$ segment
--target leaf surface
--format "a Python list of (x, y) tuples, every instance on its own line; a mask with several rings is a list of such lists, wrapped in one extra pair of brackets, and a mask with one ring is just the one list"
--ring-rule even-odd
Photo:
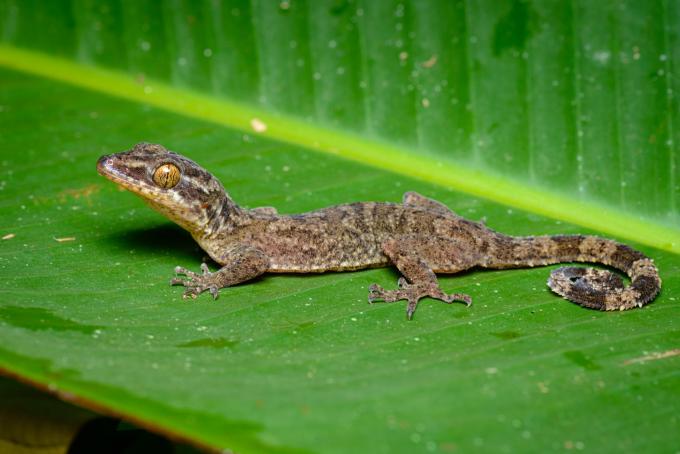
[[(621, 95), (631, 81), (651, 79), (651, 84), (678, 83), (645, 69), (612, 62), (620, 52), (611, 49), (608, 59), (583, 41), (601, 39), (613, 25), (596, 26), (597, 7), (567, 1), (555, 10), (527, 3), (467, 4), (464, 15), (453, 3), (436, 14), (416, 2), (400, 7), (383, 2), (291, 4), (272, 10), (259, 1), (217, 10), (164, 2), (159, 15), (153, 3), (107, 4), (106, 12), (80, 1), (61, 9), (43, 3), (33, 9), (7, 1), (0, 54), (0, 238), (0, 316), (0, 367), (86, 406), (102, 409), (202, 445), (248, 452), (410, 452), (592, 450), (669, 451), (678, 447), (678, 294), (680, 279), (674, 188), (673, 146), (664, 145), (673, 132), (675, 98), (649, 104)], [(400, 200), (402, 193), (412, 189), (442, 201), (462, 215), (511, 234), (592, 233), (618, 235), (657, 260), (664, 284), (661, 296), (648, 308), (620, 313), (600, 313), (582, 309), (551, 294), (544, 284), (550, 269), (470, 272), (441, 279), (444, 289), (472, 294), (472, 308), (423, 300), (413, 321), (405, 321), (404, 304), (366, 304), (368, 284), (396, 285), (397, 274), (391, 269), (317, 275), (275, 275), (222, 291), (220, 299), (181, 300), (181, 290), (167, 285), (175, 264), (197, 269), (204, 256), (190, 236), (95, 174), (96, 158), (142, 141), (159, 142), (192, 158), (218, 176), (236, 200), (247, 207), (271, 205), (288, 214), (354, 200)], [(640, 15), (637, 3), (624, 12), (603, 11), (642, 29), (641, 16), (672, 24), (677, 2), (660, 2), (657, 10)], [(664, 69), (676, 61), (676, 33), (668, 24), (639, 46), (641, 56), (666, 45)], [(587, 74), (606, 73), (605, 83), (589, 85), (548, 64), (554, 60)], [(537, 39), (550, 23), (571, 39), (571, 52), (555, 40)], [(635, 62), (627, 28), (616, 22), (622, 35), (613, 42)], [(604, 108), (618, 98), (618, 119), (610, 126)], [(639, 150), (665, 151), (657, 166)], [(648, 132), (658, 126), (660, 141), (648, 147)], [(268, 126), (262, 135), (251, 130), (254, 117)], [(611, 195), (623, 182), (639, 190)], [(221, 53), (238, 36), (241, 48)], [(584, 191), (569, 192), (583, 182)]]

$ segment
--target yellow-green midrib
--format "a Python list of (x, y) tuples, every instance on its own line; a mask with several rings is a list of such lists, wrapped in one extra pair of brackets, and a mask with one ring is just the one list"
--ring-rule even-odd
[(654, 220), (638, 218), (611, 207), (592, 202), (577, 200), (567, 196), (437, 157), (411, 153), (402, 147), (350, 133), (312, 124), (290, 116), (273, 113), (264, 109), (238, 103), (147, 79), (141, 83), (128, 74), (82, 64), (67, 59), (6, 45), (0, 45), (0, 66), (160, 108), (183, 115), (250, 132), (256, 129), (264, 136), (319, 152), (331, 154), (433, 183), (535, 213), (634, 241), (678, 254), (680, 250), (680, 228), (671, 227)]

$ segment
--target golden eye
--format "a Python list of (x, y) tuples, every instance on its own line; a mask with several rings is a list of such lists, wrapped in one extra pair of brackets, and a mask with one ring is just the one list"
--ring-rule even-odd
[(160, 166), (154, 171), (153, 178), (154, 182), (161, 188), (168, 189), (176, 186), (179, 181), (181, 174), (179, 168), (175, 165), (171, 163), (167, 163)]

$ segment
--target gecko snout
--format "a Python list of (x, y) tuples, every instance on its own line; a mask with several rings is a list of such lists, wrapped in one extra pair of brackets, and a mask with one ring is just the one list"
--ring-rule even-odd
[(97, 162), (97, 171), (98, 173), (103, 175), (105, 173), (107, 164), (108, 164), (110, 155), (104, 155), (99, 158)]

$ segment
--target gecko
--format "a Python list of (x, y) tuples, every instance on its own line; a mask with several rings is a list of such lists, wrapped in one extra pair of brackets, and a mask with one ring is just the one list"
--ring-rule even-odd
[(139, 196), (153, 208), (189, 232), (198, 244), (221, 268), (213, 273), (204, 262), (199, 273), (177, 266), (171, 284), (185, 287), (183, 296), (194, 298), (207, 291), (217, 300), (220, 289), (249, 281), (265, 273), (314, 273), (394, 266), (401, 275), (396, 289), (386, 289), (375, 283), (368, 288), (368, 303), (406, 301), (406, 318), (412, 319), (421, 298), (430, 297), (445, 303), (462, 302), (469, 306), (473, 300), (468, 294), (443, 292), (438, 282), (437, 274), (453, 274), (474, 268), (501, 269), (543, 266), (567, 262), (589, 262), (611, 267), (624, 273), (631, 279), (627, 286), (618, 274), (605, 269), (570, 266), (553, 269), (547, 283), (552, 291), (585, 308), (610, 311), (640, 307), (652, 301), (660, 291), (661, 281), (653, 260), (635, 249), (610, 239), (587, 235), (511, 236), (494, 231), (483, 223), (465, 219), (441, 203), (414, 192), (405, 192), (401, 203), (365, 202), (342, 204), (299, 214), (279, 214), (274, 207), (243, 208), (234, 202), (217, 178), (193, 161), (158, 144), (140, 143), (128, 151), (102, 156), (97, 163), (97, 171), (108, 179)]

